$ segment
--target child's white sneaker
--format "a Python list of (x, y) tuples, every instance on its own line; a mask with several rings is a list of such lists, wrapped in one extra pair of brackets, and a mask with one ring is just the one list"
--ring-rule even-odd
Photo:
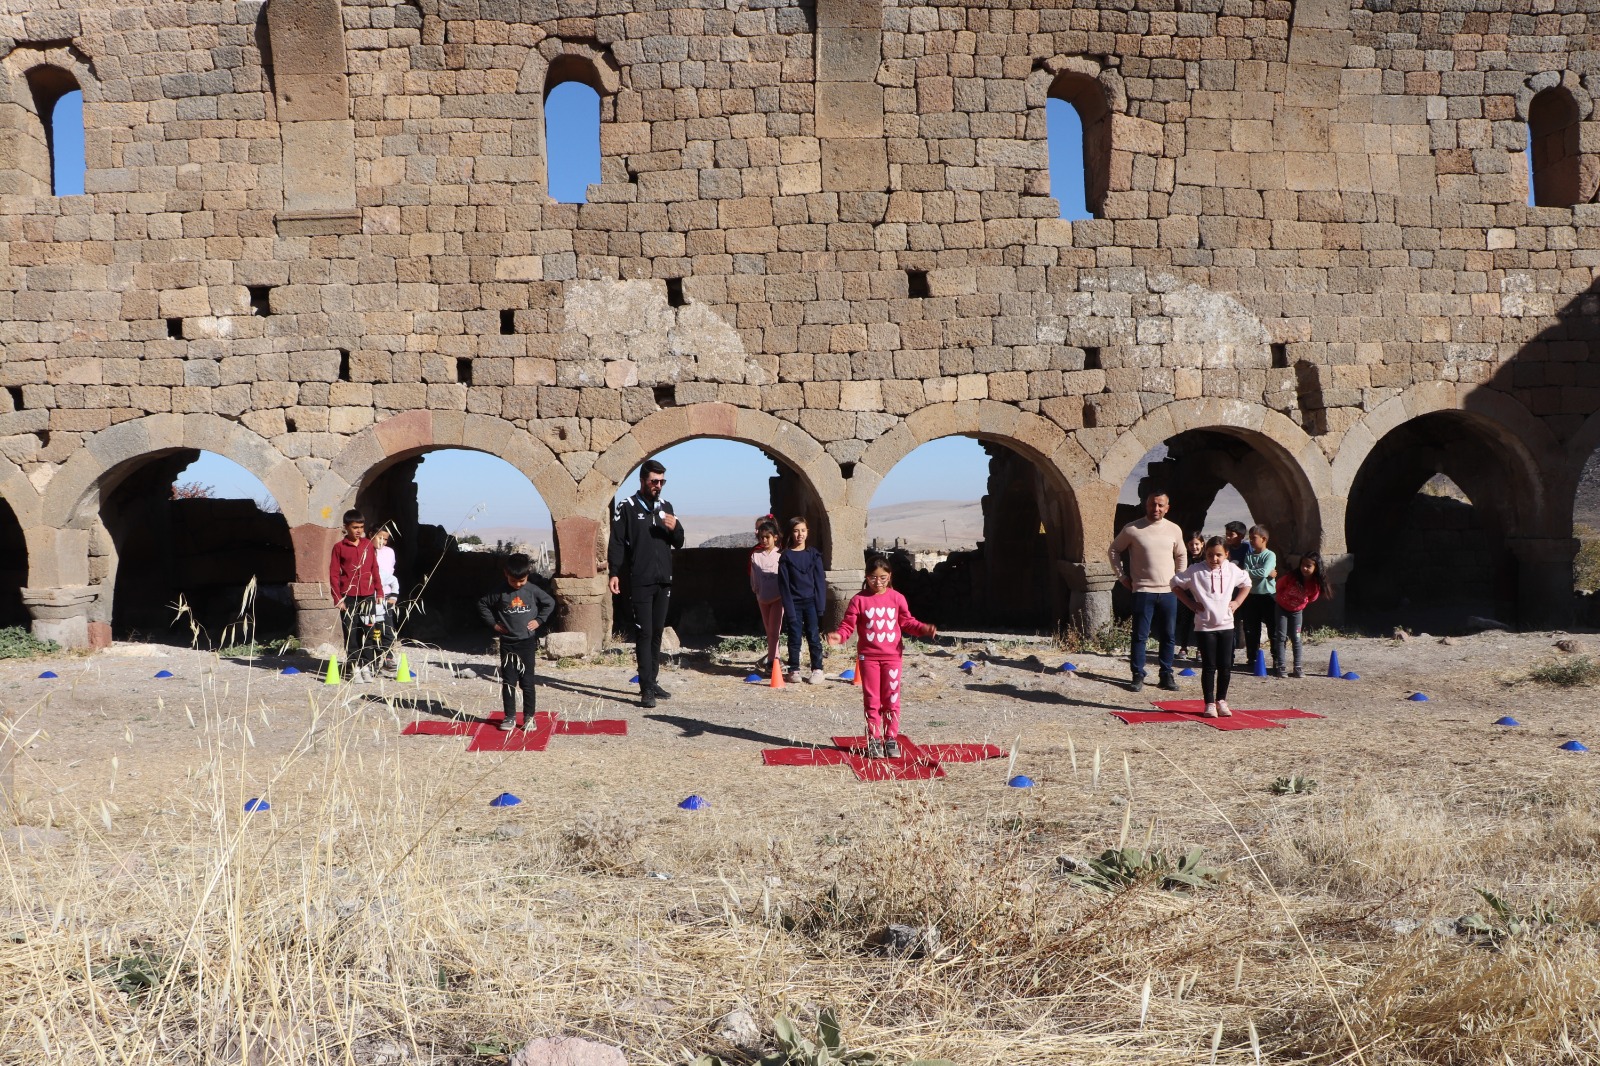
[(787, 683), (794, 684), (801, 683), (802, 679), (801, 672), (797, 669), (789, 671), (787, 678)]
[(1233, 713), (1225, 700), (1218, 700), (1216, 705), (1218, 714), (1222, 717), (1231, 717)]
[(805, 679), (806, 683), (813, 684), (823, 684), (826, 680), (826, 675), (821, 669), (811, 671), (811, 672)]
[(1205, 718), (1218, 718), (1218, 713), (1217, 705), (1213, 703), (1206, 703), (1202, 716)]

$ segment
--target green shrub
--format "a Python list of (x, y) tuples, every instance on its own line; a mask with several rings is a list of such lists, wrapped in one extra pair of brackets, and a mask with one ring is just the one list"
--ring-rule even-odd
[(1528, 672), (1527, 679), (1537, 683), (1559, 687), (1574, 687), (1591, 685), (1600, 680), (1600, 663), (1587, 655), (1576, 655), (1543, 663)]
[(0, 627), (0, 659), (23, 658), (58, 652), (61, 648), (55, 641), (38, 639), (22, 626)]
[(1065, 652), (1080, 654), (1087, 653), (1111, 656), (1126, 654), (1131, 644), (1131, 620), (1120, 620), (1106, 623), (1091, 633), (1075, 625), (1068, 628), (1059, 638), (1059, 644)]

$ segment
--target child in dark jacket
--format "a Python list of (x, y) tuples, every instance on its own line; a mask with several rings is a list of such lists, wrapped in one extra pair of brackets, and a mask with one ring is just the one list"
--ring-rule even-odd
[(504, 717), (497, 727), (503, 732), (515, 727), (517, 688), (521, 688), (523, 698), (524, 730), (533, 730), (535, 719), (535, 658), (539, 634), (556, 608), (553, 598), (537, 586), (529, 583), (531, 561), (527, 555), (519, 553), (507, 558), (503, 568), (504, 584), (480, 599), (478, 607), (481, 618), (499, 636), (501, 689)]
[(937, 635), (935, 627), (914, 619), (903, 596), (891, 587), (891, 569), (888, 560), (878, 557), (868, 563), (863, 590), (851, 599), (838, 629), (829, 635), (829, 644), (840, 644), (859, 629), (857, 668), (860, 672), (868, 734), (867, 758), (900, 757), (899, 741), (900, 694), (904, 677), (902, 633), (931, 638)]
[(779, 578), (784, 616), (788, 632), (788, 680), (792, 683), (801, 681), (799, 649), (802, 632), (809, 646), (811, 671), (803, 680), (814, 684), (824, 682), (823, 652), (819, 626), (826, 607), (827, 588), (825, 569), (819, 552), (807, 546), (808, 526), (803, 516), (789, 519), (789, 542), (779, 564)]

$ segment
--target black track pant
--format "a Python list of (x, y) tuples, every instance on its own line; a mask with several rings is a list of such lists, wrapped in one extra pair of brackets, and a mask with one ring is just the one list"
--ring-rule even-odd
[(538, 642), (533, 639), (511, 642), (502, 639), (500, 646), (501, 654), (500, 670), (502, 703), (507, 720), (514, 720), (516, 712), (516, 693), (520, 686), (523, 698), (523, 713), (530, 723), (536, 709), (536, 654)]
[(1211, 703), (1226, 699), (1232, 670), (1234, 647), (1234, 633), (1232, 629), (1213, 631), (1197, 631), (1195, 635), (1202, 665), (1201, 679), (1204, 702)]
[(629, 587), (636, 629), (635, 640), (640, 696), (650, 696), (657, 682), (662, 637), (669, 606), (671, 586), (662, 583)]

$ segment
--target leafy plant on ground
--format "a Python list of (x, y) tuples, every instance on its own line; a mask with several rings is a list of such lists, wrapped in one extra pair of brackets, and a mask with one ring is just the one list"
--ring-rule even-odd
[(714, 660), (726, 660), (733, 657), (765, 652), (767, 645), (765, 636), (757, 635), (735, 635), (722, 637), (708, 649), (709, 656)]
[(301, 650), (302, 646), (298, 638), (292, 635), (276, 639), (259, 641), (255, 640), (231, 645), (218, 650), (217, 654), (223, 658), (256, 658), (269, 655), (278, 656)]
[(469, 1040), (467, 1045), (468, 1053), (477, 1058), (504, 1059), (511, 1055), (514, 1047), (513, 1041), (499, 1034), (485, 1038)]
[(1126, 653), (1131, 643), (1131, 621), (1121, 620), (1105, 623), (1091, 633), (1077, 625), (1070, 626), (1060, 636), (1058, 642), (1063, 651), (1078, 654), (1087, 653), (1114, 656)]
[(1600, 681), (1600, 662), (1587, 655), (1578, 655), (1544, 662), (1529, 671), (1526, 679), (1540, 684), (1562, 687), (1588, 686)]
[(1304, 643), (1312, 645), (1320, 644), (1339, 639), (1353, 639), (1362, 636), (1358, 631), (1335, 626), (1323, 625), (1303, 630), (1302, 637)]
[(1488, 905), (1491, 911), (1488, 916), (1475, 912), (1458, 919), (1457, 926), (1461, 931), (1497, 942), (1504, 939), (1519, 937), (1526, 933), (1542, 931), (1565, 924), (1561, 916), (1542, 902), (1527, 914), (1518, 913), (1509, 902), (1489, 890), (1478, 888), (1476, 892)]
[(1316, 780), (1297, 775), (1278, 777), (1271, 785), (1269, 790), (1276, 795), (1307, 794), (1312, 793), (1319, 787)]
[(0, 659), (21, 658), (54, 653), (60, 650), (59, 644), (52, 640), (42, 640), (36, 637), (24, 627), (19, 626), (0, 628)]
[(128, 996), (129, 1001), (135, 1003), (170, 979), (192, 976), (192, 967), (165, 956), (157, 954), (133, 954), (113, 957), (109, 963), (95, 968), (92, 975), (98, 980), (108, 981), (120, 992)]
[(636, 868), (639, 862), (635, 853), (639, 834), (638, 825), (619, 815), (607, 812), (583, 816), (564, 833), (563, 839), (578, 866), (585, 871), (595, 873), (622, 873)]
[(1153, 883), (1166, 890), (1207, 888), (1216, 886), (1223, 872), (1203, 863), (1203, 849), (1197, 847), (1191, 850), (1175, 863), (1161, 850), (1144, 851), (1132, 847), (1120, 849), (1107, 849), (1099, 858), (1080, 863), (1070, 862), (1065, 864), (1068, 877), (1087, 888), (1112, 893), (1141, 884)]
[[(776, 1016), (773, 1025), (779, 1048), (763, 1056), (757, 1061), (758, 1066), (864, 1066), (878, 1066), (882, 1061), (876, 1053), (865, 1051), (850, 1051), (845, 1049), (837, 1014), (831, 1009), (823, 1009), (819, 1015), (815, 1037), (806, 1037), (791, 1019), (784, 1015)], [(692, 1066), (726, 1066), (721, 1058), (710, 1055), (702, 1055)], [(948, 1060), (914, 1060), (908, 1066), (955, 1066)]]

